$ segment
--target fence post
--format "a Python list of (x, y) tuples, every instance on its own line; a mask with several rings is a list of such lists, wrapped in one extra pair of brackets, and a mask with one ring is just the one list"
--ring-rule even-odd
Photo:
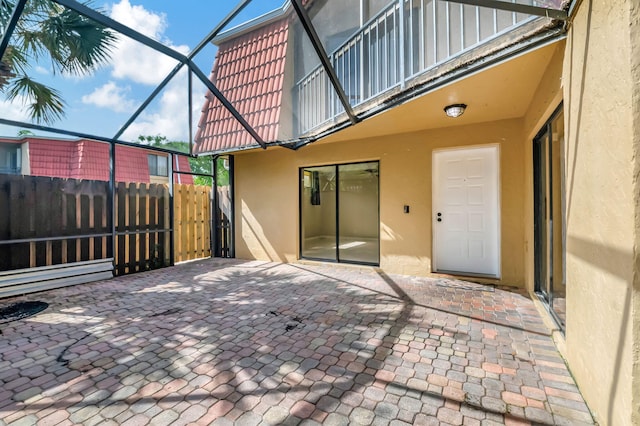
[(148, 216), (148, 195), (147, 186), (144, 182), (139, 185), (138, 198), (139, 198), (138, 211), (138, 222), (137, 231), (148, 231), (137, 234), (138, 242), (138, 261), (140, 266), (140, 270), (143, 271), (150, 269), (150, 261), (146, 247), (147, 247), (149, 225)]
[(183, 191), (183, 185), (177, 183), (174, 187), (174, 219), (173, 221), (175, 244), (174, 252), (177, 263), (183, 260), (182, 236), (183, 232), (183, 221), (182, 200), (184, 196)]
[(173, 266), (175, 263), (175, 247), (174, 224), (174, 187), (173, 166), (173, 162), (174, 154), (168, 154), (168, 167), (169, 189), (169, 212), (170, 240), (170, 248), (169, 246), (170, 254), (170, 266)]
[[(107, 223), (110, 223), (111, 227), (111, 235), (110, 240), (111, 254), (114, 260), (113, 269), (114, 274), (116, 274), (116, 267), (117, 263), (116, 250), (117, 239), (116, 230), (116, 219), (117, 215), (116, 204), (116, 145), (113, 141), (110, 143), (109, 156), (109, 185), (107, 194), (107, 206), (106, 206), (108, 218)], [(109, 243), (107, 246), (107, 257), (109, 254)]]

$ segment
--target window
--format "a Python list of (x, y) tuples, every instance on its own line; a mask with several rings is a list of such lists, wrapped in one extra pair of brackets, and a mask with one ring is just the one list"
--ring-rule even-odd
[(168, 176), (168, 160), (167, 156), (162, 156), (153, 154), (149, 154), (148, 157), (149, 174), (152, 176)]
[(9, 174), (21, 174), (21, 162), (22, 158), (20, 145), (12, 144), (0, 144), (0, 173)]

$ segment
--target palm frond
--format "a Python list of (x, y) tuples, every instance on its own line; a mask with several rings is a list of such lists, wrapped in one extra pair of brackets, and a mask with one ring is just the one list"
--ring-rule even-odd
[(14, 100), (17, 98), (22, 98), (28, 108), (29, 113), (32, 119), (37, 123), (45, 123), (50, 124), (58, 120), (64, 116), (64, 102), (61, 97), (59, 92), (54, 89), (37, 82), (24, 75), (10, 81), (5, 91), (6, 95), (9, 100)]
[(90, 72), (109, 59), (110, 54), (117, 37), (107, 28), (69, 9), (64, 9), (59, 13), (51, 16), (41, 22), (40, 29), (37, 33), (38, 41), (48, 52), (57, 69), (63, 72), (77, 75), (81, 75)]
[(25, 74), (27, 69), (29, 65), (29, 60), (23, 53), (20, 49), (17, 49), (13, 46), (9, 45), (6, 50), (1, 62), (9, 67), (8, 71), (13, 77), (15, 73), (16, 74)]
[[(23, 98), (34, 121), (40, 123), (51, 123), (64, 116), (64, 103), (59, 92), (28, 77), (27, 71), (32, 65), (46, 58), (50, 59), (53, 72), (77, 75), (90, 73), (108, 60), (117, 38), (112, 30), (51, 0), (28, 0), (11, 38), (10, 45), (0, 61), (0, 89), (8, 99)], [(6, 26), (15, 5), (15, 0), (0, 0), (0, 27)], [(84, 5), (91, 5), (91, 1), (85, 1)]]
[(14, 7), (13, 3), (7, 0), (0, 0), (0, 23), (4, 28), (9, 20)]

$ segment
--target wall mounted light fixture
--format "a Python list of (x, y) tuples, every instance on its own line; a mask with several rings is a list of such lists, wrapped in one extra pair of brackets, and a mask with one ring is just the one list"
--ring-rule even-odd
[(444, 110), (447, 116), (449, 117), (456, 118), (460, 116), (464, 113), (467, 106), (466, 104), (453, 104), (445, 107)]

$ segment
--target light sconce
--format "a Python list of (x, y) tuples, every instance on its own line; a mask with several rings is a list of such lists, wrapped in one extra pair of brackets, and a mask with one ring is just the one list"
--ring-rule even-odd
[(459, 117), (464, 113), (467, 106), (466, 104), (453, 104), (445, 107), (444, 110), (447, 116), (453, 118), (455, 118)]

